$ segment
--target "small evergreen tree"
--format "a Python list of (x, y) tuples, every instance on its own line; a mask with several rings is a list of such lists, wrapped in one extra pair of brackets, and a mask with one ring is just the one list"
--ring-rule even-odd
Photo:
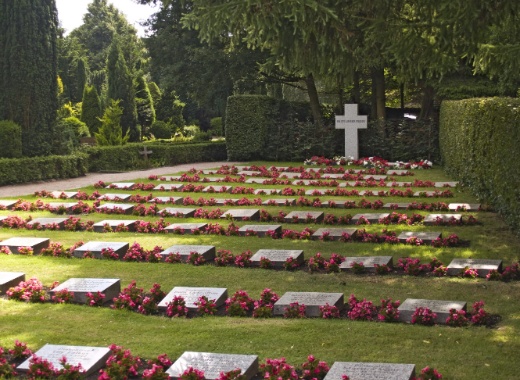
[(141, 131), (143, 136), (147, 135), (151, 126), (155, 122), (156, 117), (153, 100), (149, 90), (149, 88), (143, 76), (139, 76), (136, 80), (136, 101), (138, 122), (141, 127)]
[(111, 100), (111, 104), (107, 107), (101, 120), (101, 127), (99, 128), (99, 132), (94, 134), (97, 144), (101, 146), (125, 145), (129, 138), (129, 132), (127, 131), (124, 136), (121, 125), (121, 118), (123, 114), (123, 110), (119, 105), (119, 100), (115, 101)]
[(83, 93), (82, 108), (80, 119), (82, 121), (88, 126), (89, 130), (92, 135), (98, 131), (101, 124), (100, 118), (103, 114), (102, 111), (100, 99), (97, 90), (95, 86), (90, 86), (86, 85)]

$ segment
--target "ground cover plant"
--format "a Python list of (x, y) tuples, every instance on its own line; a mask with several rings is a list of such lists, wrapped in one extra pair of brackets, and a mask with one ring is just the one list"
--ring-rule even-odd
[[(352, 293), (360, 302), (366, 298), (379, 306), (382, 300), (403, 301), (407, 298), (423, 298), (467, 301), (469, 311), (474, 301), (483, 300), (487, 312), (501, 317), (493, 328), (460, 325), (456, 316), (452, 327), (369, 322), (347, 319), (293, 318), (248, 318), (205, 315), (197, 318), (169, 318), (104, 307), (95, 307), (66, 303), (30, 303), (7, 300), (6, 295), (0, 298), (0, 318), (3, 330), (0, 345), (11, 346), (16, 339), (26, 342), (35, 350), (45, 343), (103, 346), (114, 344), (130, 349), (136, 355), (151, 359), (164, 352), (174, 360), (186, 350), (233, 353), (256, 354), (262, 359), (284, 356), (291, 363), (302, 363), (310, 353), (329, 363), (336, 361), (362, 361), (414, 363), (418, 369), (428, 366), (438, 369), (446, 379), (514, 379), (518, 375), (510, 360), (520, 349), (518, 313), (520, 306), (517, 295), (520, 287), (518, 281), (489, 281), (484, 278), (407, 275), (396, 271), (386, 275), (360, 273), (299, 270), (278, 270), (207, 264), (200, 265), (82, 259), (34, 255), (8, 255), (0, 253), (0, 270), (25, 272), (28, 279), (34, 277), (49, 289), (54, 281), (62, 282), (72, 277), (97, 277), (120, 278), (123, 288), (134, 280), (140, 288), (149, 289), (157, 282), (165, 292), (176, 286), (228, 287), (230, 297), (239, 289), (256, 298), (265, 288), (273, 289), (279, 296), (288, 291), (343, 292), (346, 303)], [(473, 216), (479, 223), (425, 226), (419, 221), (412, 223), (348, 225), (334, 226), (363, 228), (369, 233), (381, 233), (385, 229), (396, 231), (441, 231), (445, 237), (455, 233), (464, 244), (452, 247), (437, 247), (422, 245), (333, 241), (210, 234), (169, 234), (132, 232), (117, 230), (103, 234), (81, 229), (73, 231), (49, 229), (0, 228), (1, 240), (14, 236), (48, 237), (68, 248), (79, 241), (117, 241), (136, 242), (149, 251), (158, 246), (166, 248), (174, 244), (208, 244), (236, 255), (248, 250), (254, 253), (259, 249), (304, 249), (306, 260), (318, 253), (328, 260), (335, 254), (346, 256), (392, 255), (396, 266), (399, 258), (417, 258), (424, 264), (435, 258), (446, 265), (454, 258), (502, 259), (507, 267), (517, 262), (520, 243), (508, 230), (501, 218), (484, 206), (485, 211), (463, 212), (464, 217)], [(412, 191), (450, 190), (450, 197), (336, 196), (332, 195), (304, 196), (312, 202), (293, 206), (255, 205), (195, 205), (207, 211), (247, 208), (265, 209), (271, 216), (296, 210), (313, 211), (319, 210), (338, 218), (365, 212), (384, 212), (361, 207), (363, 198), (372, 203), (378, 199), (385, 203), (419, 202), (478, 203), (463, 187), (437, 189), (417, 186)], [(230, 198), (260, 199), (287, 198), (268, 194), (233, 194), (157, 191), (149, 189), (120, 190), (93, 185), (80, 190), (86, 194), (129, 193), (135, 196), (189, 196), (193, 199)], [(423, 184), (429, 181), (450, 181), (438, 167), (426, 170), (412, 170), (413, 176), (396, 176), (395, 180)], [(75, 215), (83, 222), (110, 219), (137, 219), (157, 224), (158, 216), (150, 213), (141, 215), (114, 215), (92, 212)], [(264, 224), (256, 221), (232, 221), (228, 219), (185, 218), (164, 216), (165, 223), (196, 222), (218, 223), (227, 231), (231, 225)], [(30, 208), (26, 210), (2, 210), (1, 216), (17, 216), (24, 222), (30, 217), (56, 217), (55, 212)], [(315, 207), (315, 197), (322, 202), (345, 197), (355, 202), (355, 207), (347, 209)], [(307, 189), (320, 187), (286, 184), (271, 185), (228, 182), (228, 186), (241, 186), (245, 188)], [(332, 226), (322, 223), (283, 223), (283, 228), (302, 234), (306, 230)], [(22, 199), (27, 205), (61, 201), (37, 194)], [(391, 210), (412, 220), (414, 215), (427, 216), (428, 210)], [(158, 178), (141, 178), (132, 182), (157, 185), (171, 183)], [(355, 186), (347, 189), (387, 191), (394, 187)], [(269, 167), (301, 164), (255, 162), (247, 165)], [(224, 175), (187, 172), (186, 177), (225, 177)], [(160, 204), (156, 208), (194, 206)], [(97, 200), (85, 199), (84, 203), (92, 208)], [(318, 170), (326, 166), (310, 166)]]

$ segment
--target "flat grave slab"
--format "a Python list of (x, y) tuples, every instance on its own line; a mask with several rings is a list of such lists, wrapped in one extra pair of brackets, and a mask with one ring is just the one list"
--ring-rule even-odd
[(304, 250), (286, 250), (264, 249), (259, 249), (251, 258), (252, 264), (255, 266), (260, 266), (260, 262), (263, 257), (271, 261), (271, 265), (275, 268), (283, 268), (284, 264), (288, 258), (293, 258), (298, 265), (303, 265), (304, 261)]
[(326, 233), (329, 240), (340, 240), (346, 233), (350, 236), (355, 235), (358, 229), (354, 228), (319, 228), (313, 233), (311, 237), (314, 241), (322, 238)]
[(109, 188), (122, 190), (131, 189), (135, 186), (135, 183), (129, 182), (115, 182), (117, 183), (112, 183), (107, 187)]
[(453, 259), (447, 267), (447, 275), (452, 276), (456, 276), (460, 274), (463, 269), (467, 268), (471, 268), (477, 270), (479, 277), (484, 277), (492, 270), (502, 271), (502, 260), (494, 259), (464, 259), (461, 258), (457, 259)]
[(212, 186), (208, 186), (203, 189), (202, 192), (207, 193), (231, 193), (233, 187), (231, 186), (216, 186), (210, 185)]
[(399, 181), (397, 182), (393, 181), (395, 182), (387, 182), (386, 185), (388, 187), (410, 187), (412, 184), (412, 182), (403, 182)]
[(323, 173), (321, 177), (323, 179), (342, 179), (344, 175), (344, 173)]
[(184, 188), (184, 184), (180, 183), (175, 183), (177, 184), (160, 184), (153, 188), (155, 189), (152, 190), (161, 191), (180, 191)]
[(396, 169), (389, 169), (386, 171), (386, 175), (394, 175), (401, 176), (408, 175), (410, 172), (408, 170)]
[(458, 186), (459, 182), (455, 181), (449, 181), (447, 182), (435, 182), (434, 187), (439, 188), (450, 187), (454, 187)]
[(297, 172), (283, 172), (282, 174), (281, 172), (279, 178), (284, 179), (292, 179), (301, 178), (301, 173)]
[(340, 270), (344, 271), (348, 271), (352, 269), (352, 263), (363, 263), (366, 272), (370, 272), (371, 273), (376, 271), (375, 265), (386, 265), (389, 267), (393, 266), (393, 256), (366, 256), (364, 257), (346, 257), (344, 262), (340, 263)]
[(18, 200), (0, 200), (0, 208), (10, 210), (18, 203)]
[(320, 196), (327, 195), (327, 193), (333, 192), (337, 189), (333, 188), (321, 188), (319, 189), (314, 189), (306, 190), (305, 193), (306, 196)]
[(24, 247), (29, 247), (33, 249), (33, 254), (38, 254), (45, 248), (49, 247), (50, 243), (50, 238), (22, 237), (13, 237), (8, 239), (7, 239), (0, 242), (0, 247), (7, 246), (13, 254), (19, 254), (19, 248)]
[(262, 172), (258, 171), (243, 170), (239, 170), (236, 175), (240, 176), (244, 175), (245, 176), (262, 176)]
[(108, 201), (127, 201), (131, 196), (131, 194), (123, 194), (109, 193), (105, 193), (107, 194), (103, 194), (98, 197), (99, 200)]
[(254, 232), (257, 236), (262, 237), (264, 237), (267, 233), (268, 232), (273, 231), (279, 235), (282, 231), (282, 226), (280, 225), (245, 225), (239, 228), (239, 233), (242, 237), (248, 234), (248, 232)]
[(182, 296), (186, 302), (186, 307), (194, 312), (197, 308), (196, 304), (201, 296), (206, 296), (210, 300), (214, 300), (217, 307), (223, 306), (228, 297), (227, 288), (192, 287), (174, 287), (165, 297), (164, 299), (159, 302), (158, 307), (163, 310), (167, 308), (168, 304), (177, 296)]
[(93, 225), (94, 232), (98, 232), (100, 233), (107, 232), (104, 227), (107, 225), (114, 231), (121, 225), (125, 227), (130, 231), (135, 231), (135, 228), (136, 220), (105, 220), (98, 222)]
[(230, 218), (236, 220), (258, 220), (260, 215), (260, 211), (257, 209), (231, 209), (226, 211), (221, 215), (220, 219), (225, 219)]
[(213, 261), (216, 255), (216, 251), (215, 246), (205, 245), (173, 245), (160, 253), (164, 261), (171, 254), (179, 254), (183, 262), (186, 262), (188, 260), (190, 253), (195, 252), (199, 253), (204, 258), (206, 262)]
[(435, 321), (438, 324), (445, 324), (451, 309), (466, 311), (467, 303), (463, 301), (449, 301), (439, 300), (417, 299), (407, 299), (398, 307), (399, 313), (399, 321), (406, 322), (411, 322), (412, 316), (415, 311), (418, 307), (428, 308), (438, 315)]
[(294, 198), (284, 198), (282, 199), (269, 199), (262, 202), (262, 205), (269, 206), (292, 206), (296, 204), (296, 199)]
[(255, 189), (254, 192), (255, 195), (276, 195), (280, 194), (281, 190), (277, 189)]
[(269, 181), (270, 179), (259, 177), (254, 177), (246, 179), (245, 183), (252, 184), (263, 184), (265, 180), (266, 181)]
[[(45, 344), (44, 346), (34, 353), (34, 355), (47, 360), (57, 369), (63, 368), (60, 363), (60, 359), (65, 356), (69, 364), (76, 366), (80, 364), (85, 373), (85, 377), (95, 373), (100, 369), (105, 366), (106, 361), (111, 354), (110, 348), (106, 347), (71, 346), (67, 345), (63, 345)], [(30, 359), (29, 358), (17, 367), (18, 371), (25, 372), (29, 371)]]
[(428, 191), (420, 190), (422, 191), (418, 191), (414, 192), (413, 196), (416, 197), (434, 197), (438, 196), (439, 192), (440, 191)]
[(48, 203), (48, 206), (52, 208), (54, 210), (58, 211), (62, 209), (68, 214), (72, 214), (73, 212), (74, 207), (75, 207), (80, 203), (76, 202), (55, 202), (51, 203)]
[(324, 213), (317, 211), (292, 211), (284, 217), (284, 222), (289, 222), (306, 223), (310, 221), (312, 223), (318, 223), (322, 221), (324, 217)]
[(358, 223), (361, 219), (363, 217), (371, 224), (377, 224), (381, 218), (384, 218), (390, 215), (389, 213), (361, 213), (353, 216), (351, 220), (350, 219), (350, 224), (354, 224)]
[(218, 379), (221, 372), (229, 372), (238, 368), (241, 370), (241, 375), (245, 380), (249, 380), (256, 375), (259, 369), (258, 357), (255, 355), (220, 354), (214, 353), (192, 352), (187, 351), (182, 354), (166, 372), (172, 379), (179, 379), (182, 373), (191, 367), (204, 372), (204, 377), (209, 380)]
[(384, 209), (396, 209), (403, 210), (408, 209), (408, 208), (411, 203), (385, 203), (383, 206)]
[(129, 243), (123, 242), (110, 242), (94, 241), (90, 241), (79, 247), (74, 250), (74, 256), (80, 258), (84, 257), (85, 253), (90, 252), (94, 258), (102, 258), (101, 254), (103, 249), (113, 249), (116, 254), (121, 258), (125, 255), (129, 248)]
[(201, 178), (200, 182), (213, 182), (211, 183), (218, 182), (226, 182), (224, 177), (203, 177), (205, 178)]
[(324, 379), (325, 380), (342, 380), (342, 375), (347, 375), (350, 380), (411, 380), (415, 378), (415, 364), (380, 363), (360, 362), (334, 362)]
[(59, 230), (64, 228), (64, 224), (67, 220), (67, 218), (36, 218), (27, 223), (27, 225), (33, 227), (38, 226), (42, 229), (46, 229), (48, 225), (57, 225)]
[(25, 281), (25, 273), (19, 272), (0, 272), (0, 294), (5, 294), (6, 292), (9, 288), (17, 286), (21, 281)]
[(163, 197), (159, 196), (161, 197), (155, 197), (150, 200), (149, 203), (156, 203), (160, 204), (165, 203), (178, 204), (182, 204), (184, 199), (183, 197)]
[(170, 233), (174, 233), (182, 231), (183, 234), (192, 234), (194, 230), (202, 231), (209, 225), (206, 223), (173, 223), (166, 227), (165, 228), (166, 231)]
[(165, 208), (157, 212), (162, 216), (170, 216), (187, 218), (195, 216), (194, 215), (196, 210), (191, 208)]
[(110, 302), (114, 298), (118, 296), (121, 290), (120, 279), (106, 278), (70, 278), (50, 291), (51, 297), (55, 295), (55, 293), (66, 289), (74, 293), (74, 302), (85, 304), (88, 302), (87, 293), (95, 293), (100, 292), (105, 295), (104, 302)]
[(320, 186), (319, 181), (323, 181), (328, 182), (328, 186), (334, 186), (334, 184), (329, 183), (336, 180), (337, 179), (327, 178), (323, 178), (319, 179), (302, 179), (294, 180), (291, 185), (298, 186)]
[(438, 238), (442, 237), (442, 233), (438, 232), (421, 232), (412, 231), (408, 232), (403, 232), (398, 236), (398, 240), (402, 243), (406, 243), (406, 240), (410, 238), (416, 238), (420, 239), (426, 244), (430, 244), (435, 240)]
[(480, 204), (459, 203), (452, 203), (448, 204), (449, 211), (479, 211), (481, 206)]
[(443, 224), (453, 222), (457, 224), (461, 222), (462, 216), (461, 214), (429, 214), (424, 218), (423, 223), (425, 225), (430, 226), (438, 224), (438, 222), (443, 223)]
[(96, 209), (99, 211), (113, 213), (117, 213), (128, 214), (132, 214), (134, 208), (134, 204), (116, 203), (107, 203), (99, 205)]
[(52, 192), (51, 193), (52, 197), (58, 199), (69, 199), (76, 198), (79, 193), (77, 192), (58, 191), (54, 191)]
[(376, 181), (385, 180), (387, 179), (387, 175), (378, 175), (365, 174), (361, 175), (364, 180), (372, 179), (372, 180)]
[(287, 307), (292, 303), (296, 302), (301, 306), (302, 304), (306, 306), (306, 317), (320, 317), (320, 306), (325, 306), (327, 303), (331, 306), (335, 306), (341, 309), (344, 305), (344, 297), (343, 293), (333, 293), (311, 292), (287, 292), (274, 304), (273, 313), (275, 315), (283, 315)]
[(220, 206), (224, 206), (235, 205), (239, 200), (239, 198), (217, 198), (219, 199), (215, 199), (215, 205)]

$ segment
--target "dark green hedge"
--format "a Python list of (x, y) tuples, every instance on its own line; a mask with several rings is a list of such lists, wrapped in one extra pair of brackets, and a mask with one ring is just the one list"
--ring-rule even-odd
[[(177, 143), (166, 142), (149, 144), (135, 143), (119, 146), (100, 146), (90, 147), (85, 150), (89, 154), (88, 169), (89, 172), (108, 171), (125, 171), (145, 168), (149, 166), (156, 167), (172, 165), (195, 162), (214, 161), (221, 161), (227, 159), (226, 150), (226, 144), (223, 142), (199, 143)], [(149, 157), (148, 163), (143, 157), (139, 152), (143, 151), (144, 146), (153, 152)]]
[(6, 159), (0, 159), (0, 185), (6, 185), (20, 183), (34, 182), (42, 180), (71, 178), (85, 175), (87, 171), (87, 165), (88, 157), (85, 153), (65, 156), (53, 156), (26, 158)]
[(0, 157), (7, 158), (20, 158), (22, 155), (22, 127), (14, 122), (9, 120), (0, 120)]
[(510, 226), (518, 233), (520, 232), (520, 99), (506, 98), (481, 98), (456, 101), (446, 101), (442, 103), (440, 118), (440, 147), (443, 164), (447, 172), (468, 186), (481, 201), (490, 204), (505, 217)]

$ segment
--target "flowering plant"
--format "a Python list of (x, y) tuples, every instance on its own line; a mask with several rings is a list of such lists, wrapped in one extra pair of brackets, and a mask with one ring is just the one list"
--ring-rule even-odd
[(284, 357), (277, 359), (273, 359), (267, 358), (265, 362), (260, 365), (260, 371), (264, 380), (277, 380), (281, 379), (288, 380), (298, 380), (298, 375), (295, 369), (295, 367), (287, 363), (285, 358)]
[(52, 297), (52, 301), (56, 303), (72, 303), (74, 300), (74, 293), (70, 291), (67, 289), (61, 289), (63, 290), (56, 291)]
[(99, 291), (95, 292), (97, 293), (88, 292), (86, 295), (87, 299), (87, 305), (90, 306), (100, 306), (104, 303), (105, 295)]
[(226, 305), (226, 309), (227, 313), (231, 316), (246, 316), (249, 312), (253, 310), (254, 305), (254, 301), (249, 296), (247, 292), (243, 290), (237, 290), (233, 296), (227, 299), (225, 303)]
[(329, 367), (326, 362), (317, 360), (313, 355), (308, 355), (306, 362), (303, 363), (301, 367), (302, 369), (302, 374), (301, 378), (304, 380), (321, 380), (325, 377), (329, 370)]
[(15, 287), (9, 288), (6, 293), (8, 299), (13, 300), (23, 301), (30, 302), (45, 302), (45, 291), (41, 282), (35, 278), (32, 278), (27, 281), (22, 281)]
[(186, 317), (188, 313), (188, 309), (186, 305), (185, 299), (181, 296), (176, 296), (167, 304), (166, 315), (169, 317)]
[(213, 315), (216, 313), (217, 309), (216, 304), (214, 299), (210, 300), (205, 296), (200, 296), (195, 304), (197, 307), (197, 312), (201, 315)]
[(184, 371), (180, 376), (179, 379), (182, 380), (205, 380), (204, 373), (203, 371), (196, 369), (192, 367), (190, 367)]
[(466, 326), (469, 322), (468, 318), (466, 316), (466, 312), (463, 310), (450, 309), (449, 311), (449, 315), (446, 320), (446, 324), (449, 326), (456, 327), (461, 327)]
[(374, 319), (374, 316), (376, 312), (376, 309), (372, 302), (365, 299), (359, 301), (352, 293), (349, 299), (349, 310), (347, 314), (348, 317), (353, 320), (365, 320), (369, 321)]
[(340, 313), (338, 308), (334, 305), (330, 305), (327, 303), (324, 305), (319, 307), (320, 313), (320, 317), (326, 319), (338, 318), (340, 317)]
[(130, 350), (125, 350), (120, 346), (113, 344), (109, 347), (112, 353), (111, 355), (107, 360), (105, 369), (101, 370), (98, 380), (126, 379), (130, 376), (138, 376), (138, 368), (141, 363), (141, 359), (137, 356), (131, 354)]
[(431, 326), (435, 324), (435, 319), (437, 318), (437, 314), (432, 311), (431, 309), (424, 307), (419, 307), (418, 306), (412, 315), (411, 322), (413, 324), (419, 324), (429, 326)]
[(378, 313), (378, 320), (384, 322), (394, 322), (398, 321), (399, 316), (399, 312), (398, 308), (400, 305), (400, 300), (394, 301), (390, 298), (386, 299), (381, 299), (381, 306)]
[(283, 318), (305, 318), (306, 314), (306, 306), (303, 304), (300, 305), (298, 302), (293, 302), (295, 303), (290, 303), (284, 310)]

